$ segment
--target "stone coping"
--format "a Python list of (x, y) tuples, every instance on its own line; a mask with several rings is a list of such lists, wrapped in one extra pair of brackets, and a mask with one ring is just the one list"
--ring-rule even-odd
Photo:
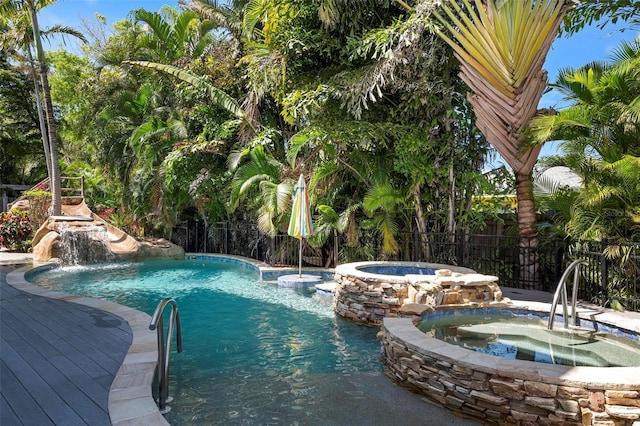
[[(392, 284), (406, 284), (408, 280), (408, 275), (389, 275), (366, 272), (361, 270), (361, 268), (386, 266), (393, 267), (410, 267), (427, 268), (435, 270), (446, 269), (465, 274), (476, 274), (474, 270), (467, 268), (443, 264), (434, 263), (418, 262), (386, 261), (366, 261), (364, 262), (356, 262), (338, 265), (335, 269), (335, 273), (344, 276), (349, 276), (354, 277), (366, 282), (375, 281), (380, 281)], [(417, 275), (407, 274), (415, 278)]]
[[(428, 336), (417, 328), (409, 318), (384, 318), (383, 327), (392, 336), (399, 338), (412, 350), (428, 356), (435, 356), (458, 365), (491, 374), (498, 374), (503, 377), (518, 379), (542, 381), (549, 383), (590, 388), (627, 389), (640, 390), (640, 367), (612, 367), (566, 366), (540, 363), (522, 360), (501, 359), (498, 364), (495, 357), (459, 347)], [(601, 308), (589, 307), (578, 310), (579, 317), (636, 332), (640, 332), (640, 314), (629, 312), (622, 313)], [(510, 307), (515, 308), (549, 312), (550, 304), (535, 302), (526, 302), (514, 301)]]
[[(17, 289), (39, 296), (85, 305), (108, 312), (121, 318), (129, 324), (132, 332), (132, 342), (120, 368), (116, 374), (108, 395), (108, 410), (112, 426), (142, 425), (169, 425), (160, 413), (152, 395), (152, 385), (158, 357), (156, 332), (149, 330), (150, 316), (143, 312), (112, 302), (100, 299), (70, 295), (63, 292), (48, 290), (30, 283), (24, 277), (26, 272), (37, 268), (27, 266), (9, 272), (6, 277), (7, 283)], [(43, 268), (50, 268), (50, 265), (44, 265)]]

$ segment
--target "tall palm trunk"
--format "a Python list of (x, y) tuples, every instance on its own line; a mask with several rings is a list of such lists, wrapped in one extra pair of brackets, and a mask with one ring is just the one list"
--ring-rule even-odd
[(40, 34), (34, 0), (31, 0), (26, 3), (30, 13), (37, 59), (36, 68), (39, 74), (45, 106), (46, 121), (48, 132), (48, 142), (49, 158), (51, 163), (50, 174), (50, 185), (52, 196), (52, 215), (61, 215), (61, 209), (62, 200), (61, 191), (61, 180), (60, 169), (58, 161), (58, 151), (55, 122), (47, 73), (47, 67), (41, 41)]
[(536, 214), (533, 196), (533, 191), (532, 171), (515, 173), (516, 185), (516, 194), (518, 202), (517, 216), (519, 233), (520, 259), (520, 279), (524, 282), (530, 282), (536, 278), (538, 267), (538, 258), (537, 254), (538, 240), (536, 225)]
[(38, 80), (39, 74), (36, 68), (30, 49), (27, 49), (27, 53), (32, 72), (36, 103), (40, 129), (41, 133), (47, 168), (47, 174), (50, 178), (52, 172), (47, 128), (46, 126), (44, 112), (42, 106), (42, 98)]
[(423, 210), (422, 205), (421, 189), (420, 184), (417, 183), (414, 188), (413, 194), (414, 196), (414, 204), (416, 212), (415, 218), (421, 244), (421, 254), (423, 254), (426, 261), (431, 261), (431, 250), (427, 234), (427, 226)]

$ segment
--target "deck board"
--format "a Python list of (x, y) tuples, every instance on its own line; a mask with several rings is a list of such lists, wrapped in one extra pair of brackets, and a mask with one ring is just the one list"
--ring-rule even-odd
[[(23, 424), (26, 425), (52, 425), (54, 424), (44, 411), (32, 397), (3, 361), (0, 364), (0, 388), (2, 392), (2, 399), (9, 407), (9, 411), (2, 406), (3, 425)], [(13, 415), (10, 419), (19, 423), (9, 423), (8, 417), (5, 424), (4, 416), (10, 411)]]
[(67, 405), (54, 388), (50, 387), (46, 382), (27, 362), (22, 356), (11, 347), (8, 347), (4, 341), (0, 341), (0, 347), (2, 347), (2, 359), (15, 377), (38, 405), (55, 424), (59, 424), (80, 425), (84, 423), (78, 415)]
[(0, 421), (1, 425), (46, 425), (50, 424), (79, 425), (110, 425), (108, 410), (108, 395), (111, 384), (131, 343), (132, 335), (128, 323), (117, 316), (83, 305), (41, 297), (19, 291), (6, 283), (6, 274), (11, 268), (0, 265)]

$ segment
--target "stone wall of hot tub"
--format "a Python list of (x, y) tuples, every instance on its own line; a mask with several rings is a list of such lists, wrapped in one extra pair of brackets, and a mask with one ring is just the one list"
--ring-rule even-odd
[(382, 333), (382, 356), (386, 374), (393, 380), (464, 416), (474, 418), (486, 424), (517, 425), (551, 425), (636, 426), (640, 424), (640, 368), (620, 367), (608, 368), (586, 367), (571, 367), (501, 359), (459, 348), (429, 337), (417, 329), (407, 318), (386, 318), (384, 322)]
[[(505, 306), (509, 301), (503, 298), (495, 276), (479, 274), (470, 269), (447, 265), (427, 263), (389, 262), (359, 262), (337, 266), (335, 273), (334, 309), (337, 314), (352, 321), (373, 326), (380, 326), (384, 317), (410, 317), (417, 323), (424, 313), (436, 309), (446, 309), (466, 307), (493, 306)], [(386, 269), (394, 266), (399, 271), (398, 275), (388, 275), (365, 272), (361, 270), (374, 265), (384, 265)], [(403, 266), (415, 269), (416, 265), (422, 268), (433, 269), (434, 275), (399, 274)]]

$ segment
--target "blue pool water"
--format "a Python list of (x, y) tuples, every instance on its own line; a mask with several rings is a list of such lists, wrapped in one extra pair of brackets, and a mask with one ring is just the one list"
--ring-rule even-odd
[(470, 424), (449, 414), (445, 410), (425, 404), (418, 396), (396, 386), (383, 375), (379, 359), (380, 345), (376, 338), (377, 329), (362, 327), (335, 317), (330, 303), (317, 299), (311, 293), (278, 287), (275, 283), (260, 282), (256, 273), (242, 266), (220, 262), (199, 260), (163, 261), (56, 269), (27, 275), (28, 280), (41, 286), (74, 294), (104, 298), (151, 314), (160, 299), (172, 296), (179, 305), (183, 335), (183, 352), (172, 354), (170, 393), (176, 399), (170, 405), (173, 409), (166, 417), (171, 424), (318, 424), (418, 424), (425, 421), (423, 416), (436, 414), (447, 417), (446, 424)]
[[(637, 334), (627, 331), (616, 329), (582, 319), (578, 322), (579, 328), (570, 331), (561, 329), (547, 330), (548, 314), (523, 310), (478, 308), (480, 309), (461, 309), (449, 312), (438, 311), (424, 315), (418, 328), (430, 336), (454, 345), (482, 353), (508, 359), (517, 359), (543, 363), (576, 366), (615, 367), (633, 367), (640, 366), (640, 339)], [(562, 323), (562, 319), (557, 319), (557, 323)]]
[(434, 275), (435, 273), (434, 269), (425, 267), (400, 265), (373, 265), (367, 266), (358, 267), (357, 269), (362, 272), (376, 274), (401, 276), (413, 274), (414, 275)]

